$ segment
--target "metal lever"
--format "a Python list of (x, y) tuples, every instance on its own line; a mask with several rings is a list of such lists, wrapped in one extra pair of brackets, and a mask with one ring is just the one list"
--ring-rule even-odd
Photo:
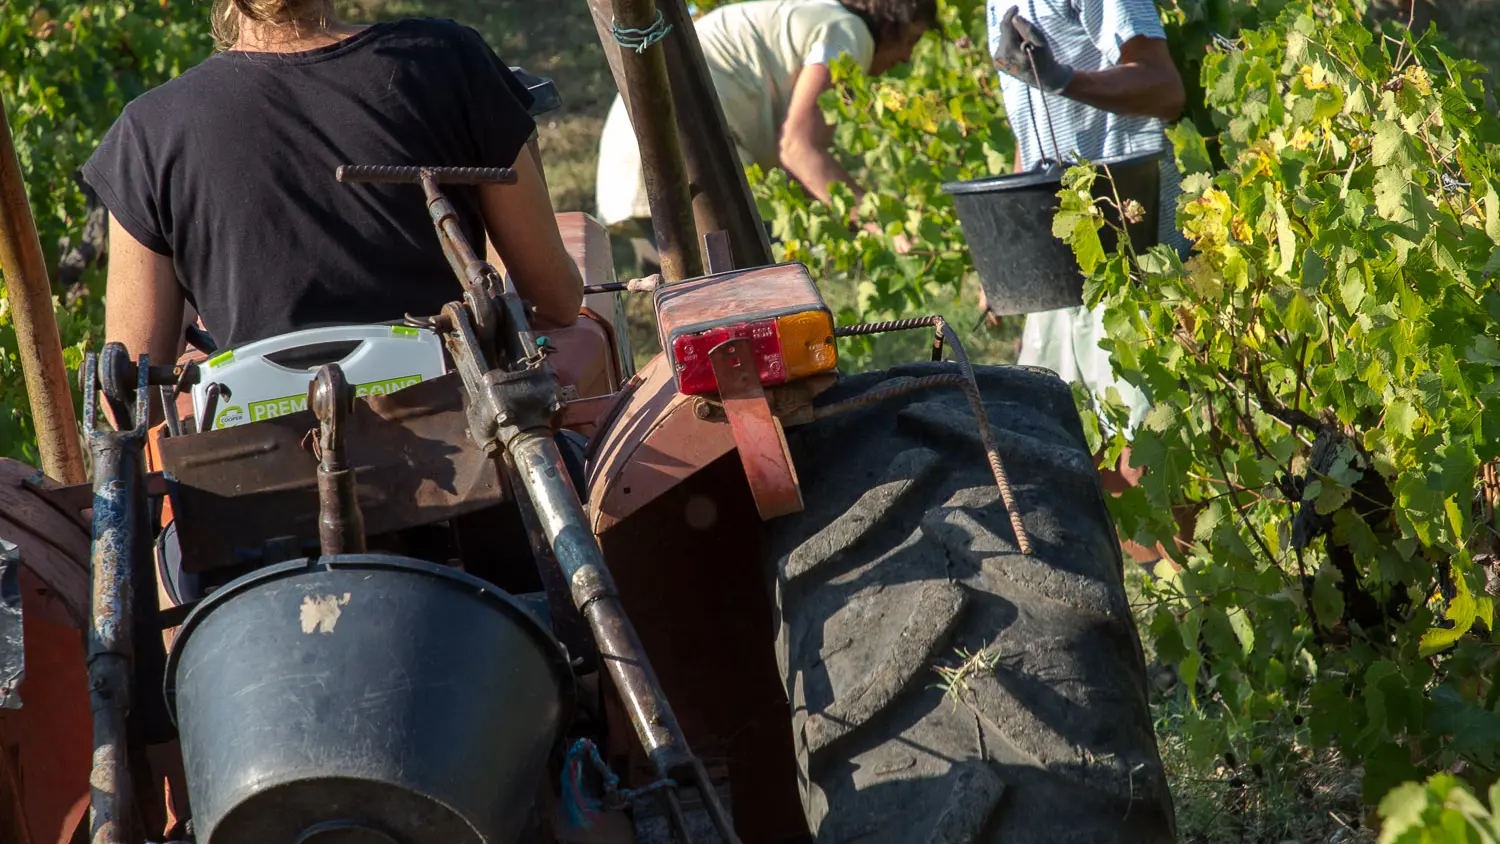
[(309, 388), (308, 402), (319, 422), (316, 444), (319, 459), (318, 480), (320, 517), (319, 528), (322, 555), (362, 553), (366, 550), (364, 524), (357, 497), (355, 470), (348, 465), (344, 430), (355, 399), (355, 392), (337, 364), (326, 364), (320, 368)]
[[(466, 411), (472, 440), (489, 454), (503, 449), (508, 460), (499, 461), (532, 503), (522, 514), (550, 545), (574, 603), (588, 623), (641, 742), (660, 778), (694, 784), (724, 844), (740, 844), (730, 817), (713, 788), (703, 762), (693, 755), (625, 610), (552, 435), (562, 406), (557, 383), (517, 298), (501, 291), (496, 270), (477, 256), (458, 225), (454, 208), (437, 187), (443, 175), (439, 168), (383, 168), (385, 177), (422, 184), (430, 215), (452, 269), (464, 287), (463, 302), (447, 304), (432, 326), (441, 333), (466, 392)], [(691, 842), (679, 799), (673, 787), (661, 791), (679, 841)], [(340, 169), (341, 181), (363, 174), (346, 167)], [(348, 479), (347, 500), (353, 501), (353, 476)], [(329, 513), (329, 494), (324, 492), (323, 513)], [(495, 343), (502, 326), (506, 334), (503, 345)], [(319, 372), (319, 383), (332, 368), (331, 364)], [(323, 553), (330, 553), (326, 533)]]
[[(588, 520), (552, 436), (554, 416), (561, 408), (554, 376), (544, 359), (531, 362), (514, 371), (486, 370), (467, 309), (451, 304), (444, 309), (445, 342), (468, 395), (467, 406), (471, 438), (488, 452), (503, 449), (509, 459), (501, 463), (531, 503), (521, 511), (550, 546), (575, 606), (587, 622), (639, 738), (659, 778), (695, 785), (723, 842), (738, 844), (732, 821), (713, 788), (703, 763), (692, 753), (634, 627), (626, 613), (597, 542), (588, 529)], [(668, 787), (661, 792), (674, 825), (685, 842), (690, 839), (676, 791)]]
[[(609, 670), (639, 738), (660, 778), (693, 784), (699, 792), (705, 808), (721, 839), (727, 844), (739, 844), (732, 821), (711, 782), (703, 762), (692, 753), (634, 627), (626, 613), (597, 542), (586, 527), (586, 517), (554, 441), (547, 429), (532, 429), (516, 433), (506, 444), (517, 474), (570, 587), (573, 601), (592, 629), (602, 661)], [(672, 787), (661, 792), (673, 824), (686, 841), (689, 835), (678, 796)]]

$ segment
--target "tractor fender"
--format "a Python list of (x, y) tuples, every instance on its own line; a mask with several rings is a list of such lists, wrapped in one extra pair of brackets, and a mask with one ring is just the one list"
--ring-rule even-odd
[[(736, 448), (741, 452), (742, 463), (761, 463), (767, 455), (784, 453), (785, 443), (781, 428), (811, 421), (813, 400), (836, 382), (836, 374), (824, 373), (767, 388), (761, 401), (774, 419), (769, 435), (751, 436), (739, 441), (726, 410), (726, 404), (716, 396), (687, 396), (678, 391), (672, 364), (659, 353), (629, 381), (610, 407), (598, 417), (598, 431), (590, 442), (586, 470), (591, 527), (596, 537)], [(751, 494), (761, 508), (761, 492), (750, 478)], [(786, 478), (795, 493), (795, 470)]]
[(604, 423), (590, 445), (586, 471), (591, 529), (598, 536), (736, 447), (730, 425), (722, 414), (702, 413), (707, 406), (701, 399), (678, 392), (673, 370), (666, 357), (658, 354), (635, 375), (622, 393), (617, 405), (600, 418)]
[(9, 840), (18, 835), (14, 826), (25, 824), (16, 840), (30, 844), (68, 844), (88, 807), (92, 722), (89, 702), (83, 632), (89, 616), (89, 527), (80, 515), (59, 507), (41, 492), (57, 485), (26, 464), (0, 459), (0, 536), (19, 547), (21, 558), (20, 583), (25, 674), (15, 691), (23, 704), (20, 709), (0, 709), (0, 837)]

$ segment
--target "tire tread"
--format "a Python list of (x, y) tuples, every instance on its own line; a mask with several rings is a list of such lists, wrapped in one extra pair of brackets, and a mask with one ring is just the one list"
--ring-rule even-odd
[[(1020, 367), (976, 367), (976, 376), (1035, 551), (1021, 555), (984, 459), (970, 407), (957, 389), (915, 393), (787, 431), (808, 509), (768, 524), (777, 577), (778, 659), (793, 712), (804, 806), (818, 842), (847, 842), (1169, 842), (1175, 834), (1170, 797), (1150, 724), (1143, 655), (1124, 594), (1121, 554), (1068, 387), (1051, 374)], [(844, 378), (819, 402), (843, 401), (901, 378), (935, 374), (941, 365), (922, 364)], [(954, 666), (983, 649), (990, 669), (968, 673), (955, 695), (939, 689), (938, 665)]]

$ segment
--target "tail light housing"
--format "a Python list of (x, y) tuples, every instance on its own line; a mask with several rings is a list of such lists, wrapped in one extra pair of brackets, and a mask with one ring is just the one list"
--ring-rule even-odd
[(682, 394), (697, 395), (717, 392), (717, 384), (708, 352), (728, 339), (749, 338), (762, 385), (769, 386), (836, 369), (838, 363), (832, 316), (805, 267), (798, 262), (704, 276), (659, 288), (654, 296), (661, 344), (673, 363), (677, 386)]

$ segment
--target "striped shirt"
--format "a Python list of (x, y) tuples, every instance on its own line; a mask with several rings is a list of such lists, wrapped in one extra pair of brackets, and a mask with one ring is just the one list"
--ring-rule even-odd
[[(1044, 158), (1055, 159), (1054, 142), (1064, 159), (1077, 156), (1094, 161), (1165, 149), (1161, 164), (1161, 204), (1158, 216), (1160, 241), (1182, 249), (1187, 244), (1175, 224), (1175, 209), (1181, 181), (1160, 119), (1107, 112), (1059, 95), (1047, 94), (1002, 71), (999, 76), (1008, 119), (1020, 147), (1022, 166), (1035, 169)], [(1043, 31), (1057, 60), (1079, 71), (1100, 71), (1118, 64), (1121, 46), (1137, 36), (1161, 39), (1166, 38), (1153, 0), (987, 0), (990, 51), (993, 55), (1000, 40), (1000, 22), (1011, 7), (1018, 7), (1018, 16), (1028, 20)]]

